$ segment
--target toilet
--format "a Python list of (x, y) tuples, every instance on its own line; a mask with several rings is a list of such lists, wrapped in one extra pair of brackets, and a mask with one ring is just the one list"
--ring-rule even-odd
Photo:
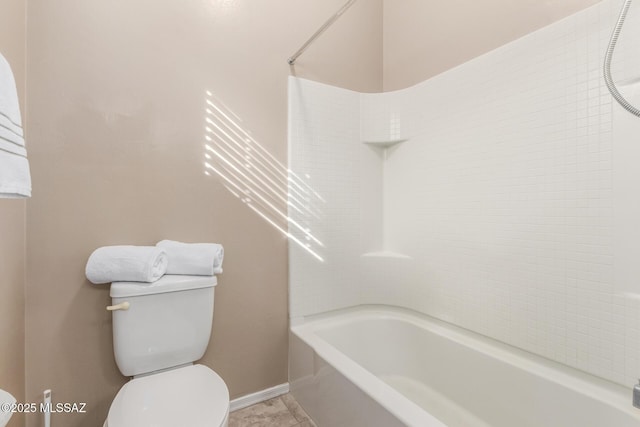
[(222, 378), (208, 367), (193, 363), (204, 355), (208, 345), (211, 331), (214, 307), (214, 291), (217, 281), (215, 276), (188, 276), (167, 275), (152, 284), (116, 282), (111, 285), (112, 306), (107, 307), (113, 314), (113, 340), (116, 363), (122, 374), (133, 378), (120, 389), (112, 403), (104, 427), (227, 427), (229, 410), (229, 392)]

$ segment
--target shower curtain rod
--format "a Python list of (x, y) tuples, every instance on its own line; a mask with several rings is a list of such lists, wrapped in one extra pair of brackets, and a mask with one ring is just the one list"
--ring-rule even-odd
[(306, 50), (308, 46), (336, 21), (356, 0), (349, 0), (345, 4), (318, 29), (292, 56), (288, 58), (289, 65), (293, 65), (298, 57)]

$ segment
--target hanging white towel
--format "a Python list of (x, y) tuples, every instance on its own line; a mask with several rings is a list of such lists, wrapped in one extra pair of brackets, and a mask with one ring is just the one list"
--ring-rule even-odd
[(107, 246), (96, 249), (88, 259), (85, 271), (87, 279), (95, 284), (100, 284), (118, 281), (131, 282), (154, 282), (161, 278), (166, 272), (168, 263), (167, 254), (163, 249), (152, 246)]
[(167, 274), (187, 275), (197, 275), (210, 276), (222, 273), (222, 264), (224, 256), (224, 250), (222, 245), (213, 243), (185, 243), (168, 240), (159, 241), (156, 246), (165, 250), (167, 254), (169, 264), (167, 270)]
[(31, 179), (23, 132), (16, 85), (14, 77), (8, 61), (0, 53), (0, 197), (31, 197)]

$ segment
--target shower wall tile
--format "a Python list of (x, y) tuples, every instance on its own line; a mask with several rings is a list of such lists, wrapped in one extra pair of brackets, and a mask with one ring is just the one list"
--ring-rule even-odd
[[(384, 208), (386, 244), (416, 260), (416, 273), (402, 287), (423, 290), (418, 294), (408, 294), (403, 306), (426, 313), (549, 358), (628, 386), (639, 376), (637, 323), (632, 320), (640, 310), (637, 299), (620, 296), (614, 279), (615, 252), (614, 227), (635, 227), (635, 223), (614, 223), (613, 164), (613, 104), (601, 76), (602, 61), (620, 1), (606, 1), (411, 88), (378, 96), (373, 102), (400, 106), (397, 115), (414, 118), (408, 140), (385, 161)], [(616, 80), (631, 80), (640, 77), (637, 54), (640, 49), (640, 12), (631, 13), (613, 66)], [(384, 299), (368, 300), (373, 303), (383, 303)]]
[[(601, 74), (603, 56), (622, 1), (603, 2), (408, 89), (382, 94), (359, 94), (293, 78), (290, 105), (290, 167), (298, 175), (311, 171), (314, 188), (322, 195), (321, 216), (312, 220), (289, 213), (322, 237), (323, 262), (315, 260), (291, 243), (291, 316), (307, 315), (359, 304), (391, 304), (419, 311), (629, 387), (640, 375), (640, 299), (629, 294), (638, 291), (620, 286), (620, 271), (626, 271), (617, 235), (637, 226), (635, 217), (621, 221), (613, 214), (622, 201), (615, 191), (614, 147), (618, 155), (639, 140), (640, 120), (635, 133), (621, 132), (620, 110), (608, 93)], [(640, 8), (632, 9), (613, 61), (615, 80), (630, 83), (640, 80)], [(380, 250), (404, 254), (407, 258), (359, 257), (372, 249), (363, 244), (362, 236), (382, 233)], [(360, 140), (408, 139), (382, 153), (379, 167)], [(380, 184), (376, 189), (362, 173), (365, 162), (369, 170), (380, 167)], [(382, 205), (380, 221), (358, 221), (367, 211)], [(362, 195), (377, 193), (379, 202), (364, 202)], [(640, 172), (629, 175), (640, 184)], [(631, 284), (638, 278), (626, 277)]]
[(360, 101), (359, 93), (291, 77), (289, 81), (289, 156), (290, 170), (289, 174), (290, 292), (290, 313), (292, 317), (355, 305), (359, 302), (358, 260), (361, 253), (360, 202), (363, 193), (360, 163), (365, 147), (360, 142), (360, 125), (359, 121)]

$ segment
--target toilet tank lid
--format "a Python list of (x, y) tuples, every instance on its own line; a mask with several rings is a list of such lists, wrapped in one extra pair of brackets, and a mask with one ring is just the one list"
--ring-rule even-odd
[(112, 282), (110, 290), (110, 297), (126, 297), (148, 295), (212, 287), (217, 286), (217, 276), (211, 276), (173, 275), (166, 275), (157, 281), (152, 283), (130, 282)]

